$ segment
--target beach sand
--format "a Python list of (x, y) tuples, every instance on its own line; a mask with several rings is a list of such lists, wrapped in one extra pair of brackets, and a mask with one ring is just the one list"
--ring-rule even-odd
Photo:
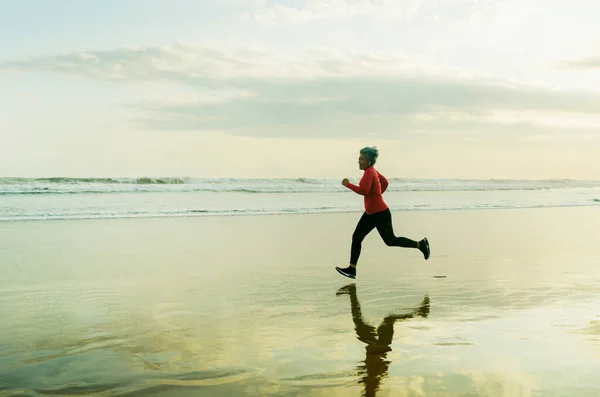
[(0, 396), (81, 395), (108, 396), (490, 396), (600, 396), (600, 211), (599, 207), (543, 209), (393, 212), (395, 234), (415, 239), (428, 236), (433, 254), (426, 262), (418, 250), (386, 247), (375, 230), (365, 239), (356, 281), (341, 277), (333, 267), (347, 265), (351, 235), (361, 213), (29, 222), (0, 222)]

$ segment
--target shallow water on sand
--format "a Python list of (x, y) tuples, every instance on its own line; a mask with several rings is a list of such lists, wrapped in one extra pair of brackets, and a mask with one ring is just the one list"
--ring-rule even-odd
[[(129, 224), (139, 230), (150, 224), (172, 231), (174, 223), (119, 223), (45, 224), (30, 233), (47, 236), (32, 246), (16, 236), (24, 230), (11, 225), (2, 230), (5, 243), (1, 248), (3, 274), (0, 287), (0, 396), (84, 395), (105, 396), (247, 396), (597, 396), (600, 389), (600, 314), (597, 309), (600, 286), (600, 256), (583, 249), (575, 260), (570, 253), (549, 255), (508, 253), (474, 256), (450, 250), (425, 266), (415, 255), (404, 254), (403, 260), (419, 265), (398, 267), (387, 254), (374, 263), (367, 252), (356, 282), (335, 274), (330, 263), (311, 252), (312, 263), (302, 266), (244, 262), (244, 253), (234, 252), (197, 256), (186, 223), (179, 223), (180, 236), (145, 245), (146, 238), (131, 236), (128, 245), (122, 242)], [(370, 253), (378, 244), (374, 238), (365, 248)], [(59, 242), (70, 241), (70, 249)]]

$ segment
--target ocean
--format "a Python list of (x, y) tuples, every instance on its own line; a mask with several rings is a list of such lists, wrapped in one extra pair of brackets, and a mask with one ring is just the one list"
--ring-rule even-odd
[[(364, 241), (356, 281), (341, 276), (333, 267), (347, 265), (353, 228), (363, 208), (361, 197), (340, 185), (340, 180), (289, 179), (271, 180), (155, 178), (133, 179), (50, 179), (3, 179), (0, 188), (0, 294), (0, 397), (32, 396), (177, 397), (202, 396), (330, 397), (351, 396), (458, 396), (597, 397), (600, 386), (600, 252), (599, 183), (586, 181), (489, 181), (392, 179), (385, 197), (394, 212), (395, 228), (408, 238), (429, 238), (433, 255), (426, 261), (418, 250), (387, 247), (376, 234)], [(338, 212), (357, 212), (344, 214), (249, 216), (243, 214)], [(24, 221), (32, 219), (88, 219), (79, 221)], [(563, 206), (566, 208), (491, 209)]]
[[(0, 178), (0, 221), (154, 217), (220, 216), (227, 215), (300, 213), (322, 213), (363, 211), (362, 197), (341, 185), (341, 179), (316, 179), (306, 178), (284, 179), (187, 178), (179, 177), (158, 178), (154, 177), (126, 178), (57, 178)], [(600, 181), (580, 180), (517, 180), (415, 179), (392, 178), (384, 197), (392, 211), (553, 207), (586, 206), (600, 206)]]

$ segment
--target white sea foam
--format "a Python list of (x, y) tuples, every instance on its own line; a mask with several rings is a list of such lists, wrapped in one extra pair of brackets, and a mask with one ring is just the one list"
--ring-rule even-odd
[[(214, 179), (188, 178), (108, 178), (104, 179), (80, 178), (48, 178), (42, 179), (2, 178), (0, 182), (0, 221), (150, 217), (175, 217), (241, 215), (257, 214), (358, 212), (363, 210), (362, 197), (342, 186), (339, 180), (323, 179)], [(390, 179), (390, 187), (383, 197), (393, 211), (478, 209), (572, 206), (600, 206), (600, 181), (555, 180), (535, 181), (495, 180), (448, 180)]]
[[(257, 193), (293, 193), (340, 192), (346, 190), (337, 179), (320, 179), (306, 178), (284, 179), (245, 179), (223, 178), (186, 178), (178, 177), (156, 178), (145, 177), (135, 178), (58, 178), (0, 178), (0, 195), (19, 194), (66, 194), (148, 192), (234, 192)], [(482, 180), (454, 179), (413, 179), (391, 178), (388, 191), (487, 191), (510, 190), (537, 190), (544, 189), (600, 187), (600, 181), (574, 180), (502, 180), (498, 179)]]

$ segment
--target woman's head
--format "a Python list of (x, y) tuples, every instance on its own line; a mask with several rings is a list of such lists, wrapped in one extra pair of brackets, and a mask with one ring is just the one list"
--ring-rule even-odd
[(360, 150), (359, 161), (359, 169), (363, 170), (375, 164), (378, 157), (378, 150), (376, 146), (371, 147), (366, 147)]

